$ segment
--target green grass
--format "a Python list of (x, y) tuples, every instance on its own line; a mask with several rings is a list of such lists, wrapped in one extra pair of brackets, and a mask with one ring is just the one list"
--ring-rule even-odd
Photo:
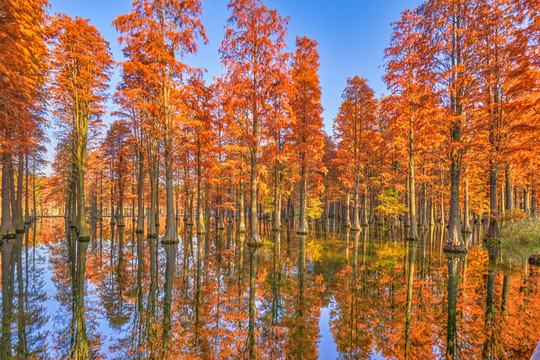
[(536, 254), (540, 253), (540, 220), (535, 218), (533, 219), (529, 219), (514, 221), (507, 221), (501, 232), (501, 242), (503, 254), (503, 258), (520, 262), (522, 261), (526, 261), (530, 255)]
[(501, 231), (501, 240), (503, 245), (519, 244), (537, 245), (540, 243), (540, 220), (536, 218), (532, 218), (519, 221), (510, 221), (505, 224)]

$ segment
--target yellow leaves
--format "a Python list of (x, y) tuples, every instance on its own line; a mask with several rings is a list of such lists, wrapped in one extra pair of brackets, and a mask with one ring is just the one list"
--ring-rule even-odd
[(311, 238), (310, 240), (306, 242), (306, 252), (310, 260), (315, 261), (319, 261), (321, 256), (322, 246), (317, 238)]
[(377, 196), (380, 204), (376, 207), (376, 211), (383, 216), (396, 216), (404, 213), (408, 211), (407, 207), (403, 204), (399, 202), (398, 196), (393, 189), (387, 189), (386, 192)]
[(324, 211), (322, 202), (319, 196), (310, 196), (307, 203), (306, 212), (307, 216), (314, 220), (319, 219), (322, 215), (323, 211)]

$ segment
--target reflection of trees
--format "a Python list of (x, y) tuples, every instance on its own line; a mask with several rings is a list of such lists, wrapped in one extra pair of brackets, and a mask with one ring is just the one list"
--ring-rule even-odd
[(177, 244), (163, 244), (164, 249), (165, 247), (166, 257), (165, 278), (163, 304), (163, 335), (162, 358), (168, 358), (170, 350), (171, 311), (172, 293), (175, 261), (177, 248)]
[(17, 258), (15, 248), (17, 243), (20, 239), (20, 234), (17, 234), (17, 238), (13, 240), (9, 239), (5, 240), (2, 246), (2, 319), (0, 345), (0, 354), (3, 358), (8, 359), (12, 357), (11, 328), (13, 309), (14, 282), (16, 259)]
[(56, 297), (61, 303), (70, 310), (71, 318), (64, 328), (58, 327), (58, 339), (55, 345), (62, 358), (90, 359), (99, 359), (104, 357), (99, 354), (101, 347), (101, 335), (95, 335), (96, 321), (94, 314), (87, 316), (88, 310), (85, 306), (85, 282), (88, 242), (79, 242), (74, 229), (66, 228), (66, 242), (62, 241), (52, 244), (51, 248), (55, 274), (54, 274), (57, 291)]
[(319, 337), (318, 321), (320, 314), (320, 298), (319, 293), (321, 290), (315, 279), (312, 279), (306, 268), (306, 243), (307, 235), (298, 235), (299, 246), (297, 283), (295, 287), (294, 314), (288, 324), (289, 330), (287, 348), (287, 358), (298, 359), (314, 359), (318, 358), (318, 350), (317, 345)]
[[(381, 231), (379, 239), (366, 229), (352, 233), (330, 234), (322, 241), (274, 231), (258, 249), (248, 247), (244, 235), (231, 231), (212, 233), (192, 240), (189, 233), (179, 245), (160, 246), (158, 239), (145, 239), (138, 233), (132, 252), (127, 227), (125, 240), (119, 232), (112, 247), (106, 238), (100, 253), (98, 243), (86, 243), (88, 250), (72, 235), (66, 238), (58, 237), (65, 230), (49, 226), (46, 230), (57, 235), (46, 235), (56, 291), (53, 298), (63, 306), (58, 313), (71, 315), (45, 318), (42, 305), (44, 291), (39, 271), (32, 270), (32, 255), (25, 255), (24, 240), (7, 240), (2, 247), (2, 323), (0, 348), (0, 358), (41, 356), (40, 351), (48, 351), (37, 330), (43, 322), (51, 321), (58, 339), (55, 345), (58, 350), (51, 358), (67, 358), (72, 354), (85, 354), (84, 336), (89, 358), (100, 358), (100, 350), (119, 359), (148, 359), (152, 358), (243, 359), (252, 355), (258, 358), (309, 358), (325, 354), (318, 349), (320, 307), (330, 307), (330, 327), (340, 358), (442, 358), (446, 355), (467, 359), (478, 357), (520, 359), (529, 357), (537, 343), (536, 330), (540, 312), (539, 273), (526, 266), (517, 268), (498, 262), (489, 262), (489, 250), (473, 244), (464, 260), (447, 260), (440, 250), (441, 229), (422, 233), (418, 243), (401, 241), (401, 235)], [(128, 317), (122, 327), (110, 328), (106, 305), (114, 315), (120, 306)], [(113, 342), (112, 348), (103, 350), (95, 329), (105, 329)], [(309, 260), (314, 242), (322, 246), (319, 261)], [(105, 285), (121, 291), (106, 293)], [(110, 296), (110, 305), (105, 303), (105, 296)]]
[[(31, 230), (27, 230), (25, 234), (17, 233), (16, 239), (5, 239), (0, 248), (2, 267), (2, 307), (0, 345), (0, 359), (8, 359), (13, 358), (20, 359), (35, 358), (43, 355), (46, 349), (42, 329), (43, 324), (49, 318), (45, 313), (45, 309), (43, 305), (44, 295), (42, 276), (43, 270), (35, 266), (36, 256), (33, 252), (30, 259), (29, 246), (30, 232), (35, 233), (35, 228)], [(23, 240), (25, 244), (23, 257)], [(12, 336), (16, 333), (16, 337)]]
[(255, 244), (253, 245), (249, 244), (248, 246), (250, 254), (250, 266), (249, 289), (249, 328), (248, 337), (249, 359), (255, 359), (256, 355), (255, 340), (256, 342), (255, 331), (255, 293), (256, 289), (257, 269), (257, 262), (259, 254), (259, 247)]
[(89, 359), (89, 347), (86, 326), (84, 299), (84, 279), (86, 264), (86, 255), (88, 244), (86, 241), (82, 242), (77, 241), (74, 245), (77, 247), (76, 254), (76, 266), (75, 270), (72, 274), (72, 290), (73, 294), (72, 307), (72, 323), (71, 327), (72, 331), (71, 342), (70, 358), (77, 359)]
[[(102, 280), (99, 285), (100, 293), (107, 318), (111, 326), (115, 329), (119, 329), (130, 320), (130, 315), (133, 311), (133, 306), (127, 303), (126, 298), (126, 292), (128, 285), (128, 273), (131, 269), (128, 269), (129, 263), (125, 262), (124, 230), (124, 226), (118, 226), (118, 239), (117, 243), (112, 236), (109, 251), (105, 256), (109, 256), (109, 265), (104, 268)], [(114, 233), (114, 227), (110, 230)]]
[(457, 326), (457, 302), (459, 277), (464, 255), (449, 255), (447, 258), (448, 274), (447, 297), (447, 306), (446, 351), (446, 359), (453, 359), (457, 357), (456, 346), (457, 338), (456, 340)]

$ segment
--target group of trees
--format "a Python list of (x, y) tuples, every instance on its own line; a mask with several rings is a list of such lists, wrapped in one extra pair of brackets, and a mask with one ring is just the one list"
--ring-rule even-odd
[(28, 174), (28, 158), (38, 158), (43, 139), (43, 111), (48, 96), (59, 135), (52, 184), (61, 184), (58, 195), (65, 199), (65, 211), (71, 225), (78, 229), (80, 239), (89, 239), (85, 210), (89, 206), (93, 225), (106, 214), (123, 227), (125, 209), (130, 209), (138, 232), (154, 238), (159, 232), (160, 207), (166, 211), (164, 242), (177, 242), (181, 213), (186, 227), (196, 222), (199, 234), (207, 231), (212, 216), (218, 229), (237, 219), (237, 231), (249, 231), (249, 242), (260, 243), (260, 218), (265, 212), (276, 230), (284, 219), (301, 233), (308, 233), (308, 218), (336, 217), (354, 231), (372, 221), (405, 222), (411, 239), (418, 239), (418, 228), (448, 221), (449, 233), (447, 250), (463, 250), (461, 233), (470, 229), (471, 216), (489, 221), (488, 237), (500, 237), (500, 221), (518, 216), (517, 206), (528, 216), (537, 215), (538, 152), (533, 143), (539, 133), (538, 98), (538, 6), (529, 1), (428, 0), (418, 9), (403, 11), (385, 53), (385, 81), (391, 94), (377, 98), (365, 79), (355, 75), (348, 79), (333, 127), (334, 137), (323, 133), (317, 42), (307, 37), (296, 37), (296, 49), (290, 53), (285, 42), (288, 20), (258, 0), (230, 0), (230, 14), (220, 52), (225, 74), (205, 84), (202, 70), (187, 64), (186, 57), (197, 52), (198, 44), (208, 42), (201, 20), (202, 6), (200, 0), (134, 1), (132, 11), (114, 20), (125, 59), (118, 64), (122, 75), (113, 97), (118, 109), (112, 114), (117, 118), (102, 138), (98, 136), (105, 112), (105, 93), (114, 62), (107, 43), (89, 21), (60, 14), (48, 19), (45, 1), (32, 0), (21, 6), (4, 0), (2, 30), (11, 35), (1, 39), (3, 83), (1, 100), (0, 151), (2, 158), (2, 218), (0, 233), (6, 236), (21, 228), (24, 174)]

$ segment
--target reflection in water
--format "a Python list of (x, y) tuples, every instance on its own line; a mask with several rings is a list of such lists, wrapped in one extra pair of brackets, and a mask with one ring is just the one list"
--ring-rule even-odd
[(156, 238), (145, 238), (142, 233), (135, 233), (128, 222), (125, 228), (103, 223), (103, 238), (94, 238), (89, 242), (79, 242), (72, 228), (66, 232), (63, 219), (42, 219), (25, 233), (4, 242), (0, 247), (2, 299), (0, 359), (50, 359), (63, 358), (86, 359), (264, 359), (315, 359), (327, 355), (342, 359), (490, 358), (528, 359), (537, 343), (537, 324), (540, 319), (540, 272), (503, 248), (483, 246), (477, 226), (468, 241), (469, 250), (466, 256), (446, 256), (442, 253), (445, 231), (440, 225), (422, 231), (419, 242), (406, 241), (403, 228), (375, 226), (356, 231), (336, 226), (337, 234), (297, 235), (294, 230), (271, 231), (269, 226), (262, 247), (249, 246), (244, 233), (238, 234), (233, 223), (227, 225), (225, 230), (194, 236), (192, 227), (183, 227), (181, 243), (164, 245)]
[(446, 359), (452, 359), (456, 358), (456, 349), (457, 311), (457, 302), (459, 278), (460, 270), (464, 255), (448, 255), (447, 258), (448, 273), (447, 296), (447, 304), (448, 308), (447, 313), (447, 336)]
[[(72, 291), (73, 295), (72, 314), (72, 322), (71, 329), (72, 333), (71, 344), (70, 358), (77, 359), (89, 359), (89, 348), (86, 325), (84, 299), (84, 284), (86, 265), (87, 248), (89, 243), (86, 241), (72, 241), (72, 247), (76, 253), (76, 265), (72, 274)], [(72, 236), (73, 240), (77, 236)]]
[(175, 264), (175, 260), (177, 249), (177, 244), (164, 244), (166, 255), (165, 278), (163, 304), (163, 333), (162, 337), (163, 345), (163, 354), (162, 358), (168, 358), (170, 353), (170, 341), (171, 319), (171, 313), (172, 293)]

